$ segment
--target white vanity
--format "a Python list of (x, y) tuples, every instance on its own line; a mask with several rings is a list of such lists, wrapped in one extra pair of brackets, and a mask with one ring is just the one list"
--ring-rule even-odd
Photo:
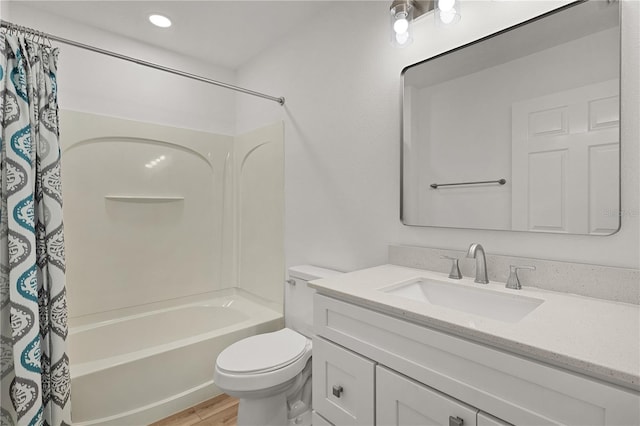
[[(471, 279), (452, 280), (442, 273), (391, 265), (384, 265), (310, 283), (317, 291), (314, 302), (316, 336), (314, 340), (313, 387), (314, 425), (549, 425), (611, 425), (628, 426), (640, 424), (640, 312), (637, 305), (609, 301), (528, 287), (518, 290), (504, 289), (504, 283), (477, 284)], [(513, 309), (500, 309), (496, 302)]]

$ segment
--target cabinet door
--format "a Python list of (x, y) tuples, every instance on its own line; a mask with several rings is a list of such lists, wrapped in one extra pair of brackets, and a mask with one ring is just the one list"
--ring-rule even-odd
[(409, 379), (383, 367), (377, 366), (376, 371), (376, 412), (377, 426), (448, 426), (452, 425), (461, 426), (472, 426), (476, 425), (477, 410), (461, 402), (447, 396), (433, 389)]
[(375, 363), (368, 359), (316, 336), (313, 340), (313, 362), (312, 366), (313, 406), (315, 410), (327, 420), (336, 426), (349, 425), (363, 425), (370, 426), (374, 424), (374, 383)]
[(513, 426), (511, 424), (496, 418), (483, 412), (479, 412), (477, 418), (477, 426)]

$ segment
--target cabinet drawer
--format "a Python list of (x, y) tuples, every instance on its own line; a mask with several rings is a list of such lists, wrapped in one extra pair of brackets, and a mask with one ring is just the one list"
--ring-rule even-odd
[(432, 389), (400, 375), (383, 367), (377, 366), (376, 371), (376, 412), (377, 426), (415, 426), (419, 425), (440, 426), (449, 426), (452, 419), (455, 424), (467, 426), (472, 426), (476, 424), (476, 415), (478, 410)]
[(324, 418), (335, 425), (365, 425), (369, 426), (374, 424), (374, 362), (316, 336), (313, 341), (312, 381), (313, 385), (313, 407)]

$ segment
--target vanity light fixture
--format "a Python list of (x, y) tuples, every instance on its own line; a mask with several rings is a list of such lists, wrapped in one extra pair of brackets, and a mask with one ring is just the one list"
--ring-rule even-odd
[(411, 27), (412, 21), (429, 12), (434, 11), (437, 25), (451, 25), (456, 23), (461, 19), (460, 8), (460, 0), (394, 0), (390, 6), (391, 30), (391, 41), (394, 46), (399, 47), (407, 47), (413, 40), (411, 33)]
[(163, 15), (157, 14), (151, 14), (148, 18), (151, 23), (161, 28), (167, 28), (171, 26), (172, 24), (171, 20), (167, 17)]
[(426, 13), (434, 9), (434, 0), (428, 0), (424, 1), (418, 0), (394, 0), (390, 7), (391, 29), (391, 41), (394, 46), (399, 47), (404, 47), (412, 43), (411, 26), (411, 22)]
[(458, 0), (438, 0), (437, 4), (436, 17), (436, 23), (443, 25), (451, 25), (456, 23), (461, 19), (460, 10), (460, 5)]

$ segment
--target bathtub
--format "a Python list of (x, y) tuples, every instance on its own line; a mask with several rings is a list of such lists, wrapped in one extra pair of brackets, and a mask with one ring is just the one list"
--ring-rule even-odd
[(222, 393), (212, 381), (216, 357), (225, 347), (238, 340), (254, 334), (277, 330), (283, 326), (283, 317), (279, 308), (266, 305), (247, 293), (231, 289), (226, 291), (184, 298), (71, 319), (68, 340), (68, 353), (70, 358), (72, 419), (74, 425), (145, 425)]

